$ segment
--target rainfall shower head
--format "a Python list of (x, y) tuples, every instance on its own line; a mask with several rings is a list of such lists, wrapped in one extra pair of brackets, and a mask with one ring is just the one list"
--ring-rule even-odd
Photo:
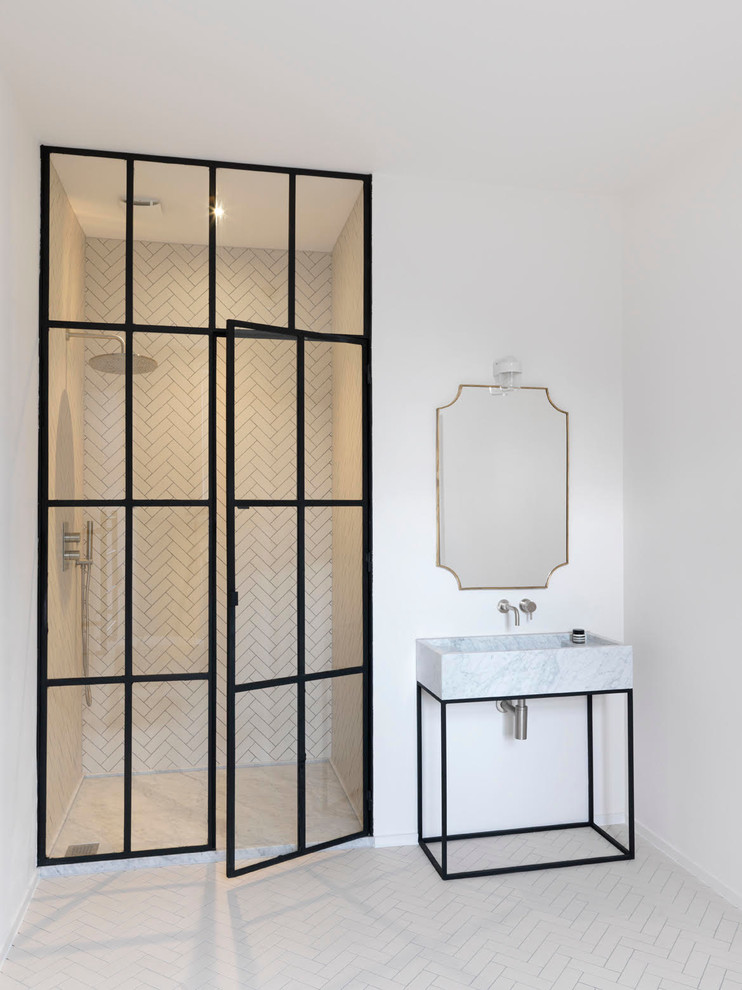
[[(88, 360), (89, 366), (105, 373), (123, 375), (126, 370), (126, 355), (122, 352), (95, 355)], [(135, 353), (132, 356), (132, 369), (134, 374), (148, 373), (156, 369), (158, 361), (148, 356)]]
[[(114, 340), (118, 343), (119, 351), (106, 353), (92, 356), (88, 362), (89, 366), (104, 373), (124, 375), (126, 371), (126, 358), (124, 338), (119, 334), (99, 333), (92, 331), (75, 331), (67, 330), (66, 339), (77, 338), (91, 338), (109, 341)], [(133, 374), (139, 374), (153, 372), (157, 367), (157, 361), (145, 355), (133, 353), (132, 358), (132, 368)]]

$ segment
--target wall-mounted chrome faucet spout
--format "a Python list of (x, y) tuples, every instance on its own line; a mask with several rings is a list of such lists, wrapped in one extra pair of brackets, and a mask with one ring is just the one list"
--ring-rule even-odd
[(498, 611), (506, 615), (510, 611), (512, 611), (514, 616), (514, 622), (515, 626), (520, 626), (520, 614), (518, 608), (515, 606), (510, 604), (507, 599), (503, 599), (498, 602)]
[(514, 727), (514, 738), (517, 740), (527, 740), (527, 730), (528, 712), (526, 700), (522, 698), (516, 700), (515, 705), (511, 702), (506, 700), (496, 702), (496, 706), (499, 711), (504, 714), (512, 714), (515, 716)]

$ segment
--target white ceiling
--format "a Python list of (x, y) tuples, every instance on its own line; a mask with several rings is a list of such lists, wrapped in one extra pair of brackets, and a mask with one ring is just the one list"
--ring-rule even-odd
[[(134, 239), (139, 240), (193, 244), (208, 244), (208, 217), (209, 185), (208, 168), (146, 161), (135, 163), (134, 198), (160, 200), (157, 207), (134, 207)], [(217, 244), (221, 246), (286, 249), (288, 245), (288, 175), (276, 173), (230, 169), (217, 169), (217, 204), (225, 211), (217, 223)], [(53, 155), (52, 161), (86, 236), (122, 239), (125, 235), (125, 212), (126, 172), (123, 160), (69, 155)], [(298, 176), (296, 188), (296, 245), (298, 250), (331, 251), (362, 188), (361, 181), (322, 177)]]
[(609, 192), (620, 191), (656, 172), (718, 129), (737, 123), (742, 93), (742, 4), (737, 0), (384, 0), (362, 3), (352, 0), (86, 0), (11, 0), (0, 6), (0, 47), (3, 69), (46, 143), (358, 171), (382, 171)]

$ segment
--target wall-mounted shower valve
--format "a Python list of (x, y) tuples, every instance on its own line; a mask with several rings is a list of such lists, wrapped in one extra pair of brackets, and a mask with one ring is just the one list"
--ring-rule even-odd
[(66, 570), (71, 562), (77, 562), (80, 558), (80, 549), (73, 549), (73, 544), (80, 544), (81, 534), (78, 532), (68, 532), (66, 521), (63, 525), (63, 550), (62, 554), (63, 560), (63, 570)]
[(537, 609), (536, 603), (529, 599), (525, 598), (520, 601), (519, 606), (520, 610), (524, 613), (529, 621), (533, 618), (533, 614)]
[(80, 544), (81, 540), (81, 533), (68, 531), (67, 526), (67, 522), (63, 523), (63, 570), (66, 570), (71, 563), (82, 566), (92, 562), (92, 544), (93, 524), (91, 520), (86, 523), (86, 549), (84, 557), (79, 548), (74, 548), (75, 544)]

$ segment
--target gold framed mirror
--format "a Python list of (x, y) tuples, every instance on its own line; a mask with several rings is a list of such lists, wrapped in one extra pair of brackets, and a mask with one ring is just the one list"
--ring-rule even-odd
[(552, 574), (569, 562), (569, 414), (554, 404), (546, 387), (526, 386), (508, 391), (497, 386), (461, 384), (453, 400), (436, 410), (437, 565), (453, 574), (460, 590), (547, 588)]

